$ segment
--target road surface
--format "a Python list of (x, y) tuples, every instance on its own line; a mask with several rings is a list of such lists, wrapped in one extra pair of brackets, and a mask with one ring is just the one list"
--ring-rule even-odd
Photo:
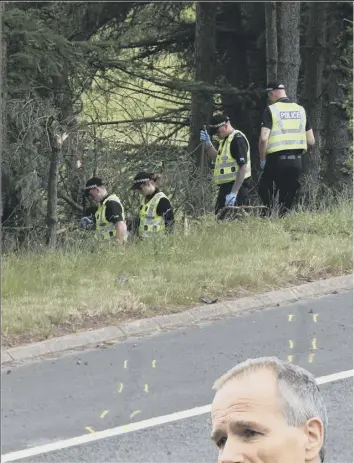
[[(177, 413), (164, 424), (157, 424), (161, 416), (209, 405), (213, 397), (211, 387), (215, 379), (237, 363), (249, 357), (272, 355), (298, 363), (321, 377), (353, 369), (353, 294), (347, 292), (238, 316), (177, 331), (159, 334), (153, 337), (123, 342), (107, 348), (24, 365), (2, 375), (2, 461), (45, 462), (157, 462), (216, 462), (216, 452), (209, 440), (210, 425), (208, 413), (201, 411), (186, 413), (189, 417), (184, 419)], [(321, 387), (329, 409), (330, 419), (328, 458), (333, 463), (353, 462), (352, 378), (337, 381), (327, 380)], [(147, 428), (128, 433), (129, 428), (119, 428), (110, 438), (97, 432), (133, 423), (140, 423), (149, 419)], [(45, 452), (45, 444), (52, 444), (55, 451)], [(100, 439), (83, 444), (80, 436), (87, 440)], [(26, 449), (22, 455), (14, 452)]]

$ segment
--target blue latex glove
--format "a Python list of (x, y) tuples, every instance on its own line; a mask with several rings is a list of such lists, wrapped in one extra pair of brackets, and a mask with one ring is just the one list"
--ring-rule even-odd
[(260, 166), (261, 170), (264, 170), (266, 164), (266, 160), (260, 160)]
[(235, 206), (237, 204), (236, 195), (236, 194), (231, 192), (231, 193), (226, 196), (225, 199), (225, 206)]
[(200, 133), (200, 141), (205, 143), (210, 145), (211, 141), (210, 137), (207, 131), (203, 130), (201, 130)]

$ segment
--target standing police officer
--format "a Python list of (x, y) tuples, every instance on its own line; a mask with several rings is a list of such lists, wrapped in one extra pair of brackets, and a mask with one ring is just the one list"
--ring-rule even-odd
[(265, 110), (263, 114), (259, 142), (260, 166), (263, 171), (258, 188), (259, 195), (264, 205), (270, 208), (274, 192), (279, 191), (280, 216), (284, 214), (291, 209), (296, 194), (300, 186), (299, 180), (302, 170), (302, 154), (307, 150), (308, 146), (313, 146), (315, 142), (313, 133), (305, 109), (292, 101), (287, 97), (284, 85), (273, 82), (267, 85), (266, 91), (271, 104)]
[[(96, 176), (87, 181), (85, 191), (86, 195), (98, 203), (98, 207), (95, 213), (95, 217), (96, 231), (103, 239), (115, 242), (120, 244), (126, 241), (128, 235), (126, 226), (124, 208), (118, 196), (114, 194), (109, 194), (106, 189), (102, 180)], [(85, 229), (87, 227), (87, 217), (84, 217), (81, 221), (86, 223)]]
[(221, 141), (217, 152), (213, 146), (209, 135), (206, 130), (201, 130), (200, 135), (200, 140), (205, 143), (207, 155), (215, 160), (214, 175), (214, 179), (219, 188), (215, 209), (216, 214), (226, 206), (245, 205), (249, 204), (249, 186), (247, 180), (251, 175), (250, 145), (245, 135), (240, 131), (233, 128), (228, 117), (220, 114), (213, 116), (210, 126), (211, 136), (216, 135)]

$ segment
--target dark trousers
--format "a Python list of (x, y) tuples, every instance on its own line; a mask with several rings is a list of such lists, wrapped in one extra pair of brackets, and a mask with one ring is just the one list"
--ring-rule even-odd
[(267, 156), (266, 164), (258, 186), (258, 192), (263, 205), (268, 206), (268, 212), (273, 204), (273, 200), (278, 192), (279, 190), (279, 214), (282, 216), (292, 208), (296, 194), (300, 187), (299, 179), (302, 172), (302, 162), (301, 155), (280, 155), (271, 155)]
[[(215, 208), (215, 213), (216, 215), (224, 208), (225, 204), (225, 198), (231, 191), (234, 184), (234, 181), (219, 185), (219, 189), (218, 194), (216, 201)], [(243, 183), (238, 193), (237, 198), (237, 206), (249, 205), (249, 189), (248, 178)]]

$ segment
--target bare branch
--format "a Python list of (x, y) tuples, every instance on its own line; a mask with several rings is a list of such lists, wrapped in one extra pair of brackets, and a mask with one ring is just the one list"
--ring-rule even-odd
[(131, 123), (138, 124), (151, 122), (154, 123), (162, 123), (172, 125), (190, 126), (189, 125), (189, 121), (186, 120), (185, 122), (171, 119), (159, 119), (154, 117), (150, 117), (150, 118), (139, 119), (135, 119), (116, 121), (96, 122), (92, 122), (85, 124), (89, 126), (94, 125), (100, 126), (111, 125), (127, 124)]
[(81, 212), (83, 211), (83, 207), (78, 204), (68, 196), (65, 192), (61, 191), (59, 191), (58, 194), (58, 198), (62, 199), (63, 200), (75, 210)]
[(101, 70), (108, 69), (118, 69), (127, 74), (133, 77), (144, 79), (144, 80), (169, 89), (174, 90), (193, 92), (194, 91), (202, 91), (206, 93), (225, 95), (253, 95), (256, 89), (252, 88), (253, 84), (249, 85), (248, 89), (238, 89), (230, 85), (217, 87), (213, 85), (208, 85), (203, 82), (188, 80), (190, 81), (174, 78), (170, 78), (169, 80), (165, 80), (134, 71), (128, 69), (126, 64), (121, 61), (104, 61), (102, 62), (97, 62), (93, 65)]
[[(171, 93), (166, 93), (162, 91), (157, 92), (155, 91), (150, 91), (149, 89), (143, 88), (137, 84), (133, 84), (131, 81), (127, 82), (119, 80), (112, 79), (107, 76), (101, 76), (101, 81), (102, 79), (121, 89), (129, 90), (131, 91), (135, 91), (140, 94), (145, 94), (156, 99), (170, 103), (175, 104), (182, 104), (182, 102), (176, 101), (179, 99), (189, 103), (191, 98), (180, 95), (173, 95), (177, 100), (172, 100), (168, 98), (164, 98), (163, 96), (171, 97)], [(98, 87), (102, 89), (98, 81), (94, 80)], [(119, 95), (119, 92), (113, 92), (109, 88), (109, 92)]]

